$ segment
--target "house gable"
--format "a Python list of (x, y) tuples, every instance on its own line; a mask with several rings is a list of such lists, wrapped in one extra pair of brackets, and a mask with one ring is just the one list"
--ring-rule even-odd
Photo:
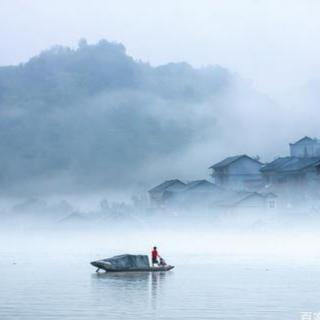
[(185, 188), (186, 184), (181, 181), (177, 179), (173, 179), (175, 180), (169, 180), (164, 182), (153, 188), (148, 191), (150, 194), (157, 193), (161, 193), (166, 191), (170, 191), (181, 190), (184, 188)]
[(320, 156), (320, 141), (317, 139), (313, 139), (307, 136), (303, 138), (294, 143), (290, 143), (289, 145), (290, 149), (290, 154), (292, 157), (307, 158), (315, 157)]
[(258, 174), (260, 173), (260, 169), (263, 165), (258, 161), (256, 161), (256, 160), (246, 156), (247, 157), (242, 157), (236, 161), (235, 161), (228, 166), (228, 173), (232, 175), (253, 175)]
[(293, 143), (290, 143), (290, 145), (296, 145), (310, 143), (314, 142), (314, 139), (311, 138), (307, 136), (304, 137)]
[(218, 187), (214, 184), (206, 180), (195, 180), (197, 181), (192, 181), (187, 184), (185, 189), (187, 190), (185, 191), (198, 191), (200, 192), (204, 191), (205, 192), (214, 190), (214, 189)]
[(240, 173), (245, 174), (249, 174), (253, 173), (255, 174), (259, 173), (259, 170), (263, 164), (259, 161), (246, 155), (241, 155), (237, 156), (229, 157), (209, 167), (209, 169), (211, 169), (215, 172), (223, 172), (231, 174), (233, 173), (235, 174)]
[(259, 160), (252, 158), (247, 155), (243, 154), (244, 155), (240, 155), (228, 157), (221, 161), (209, 167), (209, 169), (214, 169), (214, 170), (218, 169), (222, 169), (228, 167), (236, 162), (244, 160), (244, 159), (249, 160), (256, 163), (260, 165), (262, 165), (262, 164)]

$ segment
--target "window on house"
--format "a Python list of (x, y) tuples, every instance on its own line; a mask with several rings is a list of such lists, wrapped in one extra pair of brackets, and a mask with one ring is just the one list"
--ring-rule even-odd
[(276, 206), (275, 201), (276, 200), (269, 200), (269, 208), (273, 208), (271, 209), (275, 208), (275, 204)]

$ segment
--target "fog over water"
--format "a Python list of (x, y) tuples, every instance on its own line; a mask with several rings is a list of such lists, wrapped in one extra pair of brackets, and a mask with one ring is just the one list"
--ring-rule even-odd
[[(179, 228), (170, 231), (156, 230), (142, 231), (125, 228), (114, 231), (108, 229), (103, 232), (83, 231), (45, 232), (34, 232), (26, 234), (0, 233), (0, 268), (1, 274), (0, 299), (0, 319), (76, 319), (93, 319), (107, 315), (109, 319), (176, 319), (258, 319), (299, 319), (304, 312), (318, 312), (320, 252), (319, 235), (308, 232), (274, 233), (249, 232), (195, 231)], [(148, 254), (154, 244), (158, 245), (160, 253), (170, 263), (175, 265), (175, 269), (167, 273), (96, 274), (89, 262), (121, 253)]]
[[(307, 89), (294, 92), (299, 98), (291, 105), (292, 97), (282, 97), (283, 105), (261, 93), (240, 76), (220, 66), (195, 68), (186, 63), (170, 64), (154, 67), (130, 57), (122, 44), (102, 40), (94, 45), (81, 40), (77, 49), (58, 47), (45, 51), (24, 64), (0, 68), (1, 133), (5, 139), (0, 140), (1, 159), (0, 256), (0, 319), (92, 319), (108, 315), (108, 319), (196, 319), (240, 319), (297, 319), (305, 312), (318, 312), (319, 270), (320, 263), (319, 212), (317, 203), (304, 203), (292, 208), (241, 210), (234, 213), (201, 205), (183, 209), (167, 206), (155, 207), (148, 197), (147, 190), (166, 179), (211, 179), (207, 168), (224, 157), (241, 153), (261, 156), (262, 161), (272, 160), (275, 156), (288, 154), (288, 143), (306, 134), (317, 135), (318, 127), (316, 119), (317, 83)], [(176, 268), (168, 273), (108, 275), (98, 274), (88, 262), (124, 253), (149, 255), (153, 245), (158, 245), (161, 255)], [(298, 106), (299, 99), (306, 101), (307, 115)]]
[[(127, 1), (77, 0), (48, 2), (38, 1), (2, 0), (0, 6), (0, 36), (2, 43), (0, 54), (0, 320), (67, 319), (155, 319), (316, 320), (320, 315), (319, 295), (320, 291), (320, 192), (320, 165), (305, 147), (304, 156), (291, 162), (293, 174), (260, 174), (262, 166), (276, 158), (289, 156), (289, 144), (307, 136), (320, 139), (319, 118), (320, 83), (319, 44), (318, 37), (320, 4), (316, 1), (261, 1), (251, 0), (150, 2), (145, 0)], [(176, 268), (166, 273), (98, 273), (89, 262), (125, 253), (150, 255), (153, 246), (157, 246), (162, 257)], [(224, 185), (223, 176), (215, 180), (209, 167), (227, 157), (248, 154), (258, 175), (250, 171), (246, 186)], [(164, 181), (179, 178), (180, 189), (160, 188), (153, 194), (147, 192)], [(307, 139), (312, 145), (320, 145), (318, 140)], [(247, 175), (240, 170), (236, 175)]]

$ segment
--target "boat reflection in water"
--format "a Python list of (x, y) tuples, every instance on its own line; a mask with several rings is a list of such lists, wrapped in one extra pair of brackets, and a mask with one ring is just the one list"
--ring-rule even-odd
[(127, 312), (135, 313), (136, 310), (138, 317), (138, 310), (141, 310), (141, 306), (145, 309), (147, 308), (151, 315), (157, 310), (159, 297), (162, 291), (165, 287), (165, 283), (167, 278), (174, 274), (171, 272), (163, 272), (114, 272), (96, 273), (92, 274), (92, 294), (96, 296), (97, 306), (102, 303), (110, 306), (110, 310), (114, 310), (113, 316), (120, 316), (124, 317), (126, 315), (118, 313), (118, 310), (123, 310), (123, 304), (126, 304), (128, 309)]

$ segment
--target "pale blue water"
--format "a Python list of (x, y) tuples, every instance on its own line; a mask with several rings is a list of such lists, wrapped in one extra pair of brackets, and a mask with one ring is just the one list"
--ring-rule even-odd
[(91, 253), (54, 255), (49, 252), (39, 255), (7, 250), (1, 250), (0, 255), (0, 320), (71, 319), (227, 319), (251, 320), (266, 319), (293, 320), (302, 318), (301, 312), (320, 312), (320, 259), (296, 259), (249, 256), (177, 256), (173, 255), (167, 258), (176, 265), (174, 271), (166, 273), (96, 274), (94, 268), (89, 265), (89, 261), (97, 258)]

